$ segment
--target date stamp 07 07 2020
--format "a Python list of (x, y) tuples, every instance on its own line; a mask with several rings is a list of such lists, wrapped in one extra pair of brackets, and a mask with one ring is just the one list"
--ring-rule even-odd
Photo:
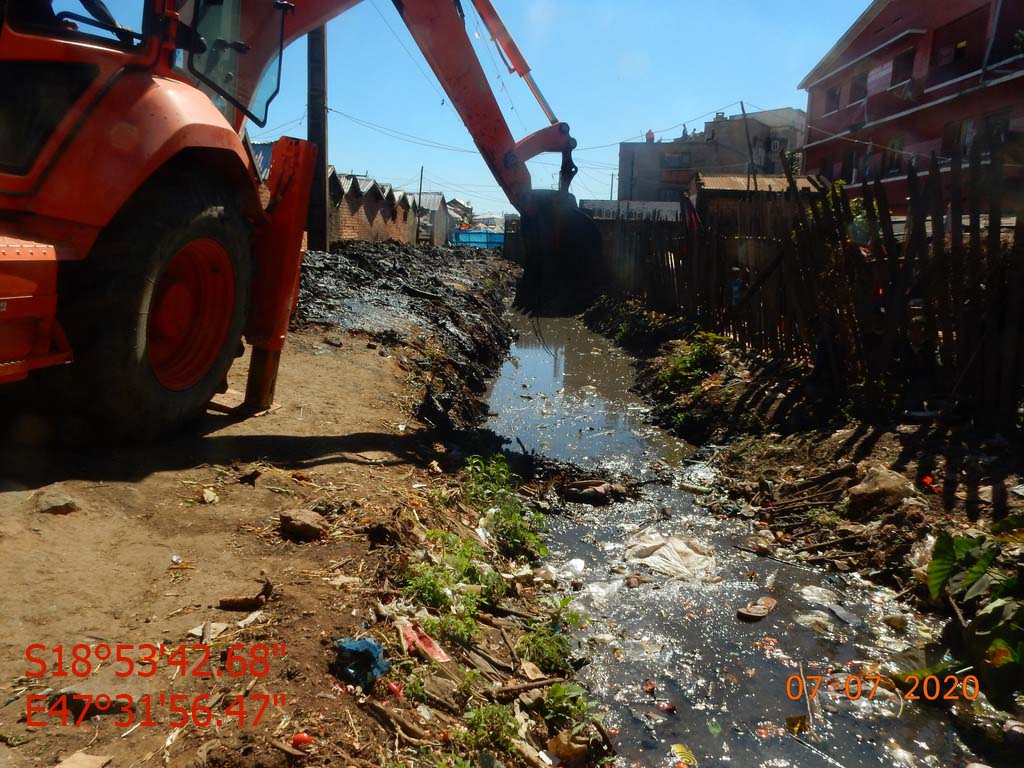
[[(928, 675), (922, 678), (916, 675), (908, 675), (903, 682), (908, 687), (902, 698), (907, 701), (924, 699), (930, 701), (963, 699), (971, 701), (977, 698), (980, 688), (977, 676), (970, 675), (960, 678), (955, 675), (948, 675), (943, 679), (935, 675)], [(880, 685), (888, 679), (878, 675), (848, 675), (841, 690), (836, 691), (829, 687), (829, 692), (840, 693), (852, 701), (865, 697), (873, 700)], [(795, 701), (807, 697), (814, 700), (825, 677), (818, 675), (809, 675), (791, 675), (786, 681), (786, 694), (789, 699)]]
[[(284, 658), (287, 652), (285, 644), (234, 644), (218, 655), (219, 665), (211, 664), (211, 648), (204, 644), (169, 646), (162, 644), (102, 644), (94, 645), (78, 644), (69, 647), (34, 644), (25, 649), (27, 678), (87, 678), (106, 663), (114, 664), (114, 675), (120, 678), (152, 678), (160, 668), (177, 668), (176, 675), (199, 678), (246, 677), (264, 678), (269, 674), (272, 660)], [(208, 694), (163, 693), (134, 696), (127, 693), (92, 695), (68, 692), (54, 694), (29, 694), (26, 698), (26, 724), (32, 727), (46, 726), (55, 718), (62, 725), (80, 725), (84, 719), (100, 714), (113, 714), (116, 727), (151, 726), (166, 712), (169, 727), (221, 725), (230, 721), (241, 727), (258, 725), (269, 705), (283, 706), (287, 703), (285, 694), (239, 694), (219, 713), (214, 708), (221, 698)]]

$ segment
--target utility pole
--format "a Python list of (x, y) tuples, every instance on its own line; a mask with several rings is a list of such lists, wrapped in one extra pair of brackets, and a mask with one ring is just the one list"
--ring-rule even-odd
[(748, 153), (748, 159), (747, 184), (749, 189), (751, 174), (753, 175), (753, 183), (755, 193), (758, 189), (757, 184), (756, 171), (753, 158), (749, 127), (745, 110), (744, 102), (741, 100), (740, 104), (742, 113)]
[(419, 189), (417, 199), (417, 214), (416, 216), (417, 226), (415, 238), (417, 243), (419, 241), (420, 225), (419, 227), (422, 214), (422, 192), (424, 172), (424, 167), (422, 164), (419, 182)]
[(307, 219), (307, 246), (309, 250), (327, 251), (329, 246), (328, 224), (329, 220), (327, 171), (328, 161), (326, 92), (327, 86), (327, 60), (325, 27), (321, 26), (309, 32), (307, 36), (307, 90), (308, 140), (318, 147), (318, 153)]
[(613, 193), (614, 185), (614, 179), (615, 175), (613, 172), (610, 177), (609, 201), (614, 199)]

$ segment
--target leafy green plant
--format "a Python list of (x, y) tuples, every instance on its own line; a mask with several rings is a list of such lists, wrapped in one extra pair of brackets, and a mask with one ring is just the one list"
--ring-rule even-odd
[(568, 638), (553, 627), (545, 624), (537, 626), (526, 631), (519, 640), (518, 648), (520, 655), (537, 665), (539, 669), (549, 675), (564, 674), (570, 672), (572, 668), (569, 662), (571, 654), (571, 648)]
[(550, 610), (550, 625), (559, 632), (565, 628), (580, 629), (586, 625), (587, 617), (583, 614), (571, 608), (572, 598), (568, 597), (553, 598), (548, 598), (547, 605)]
[(655, 375), (655, 381), (664, 392), (678, 395), (691, 390), (709, 376), (721, 370), (723, 363), (723, 349), (724, 337), (706, 332), (697, 332), (686, 345), (682, 353), (669, 357), (662, 368)]
[(450, 614), (446, 614), (436, 619), (432, 618), (424, 620), (423, 625), (426, 632), (431, 635), (464, 647), (470, 646), (479, 632), (479, 627), (476, 621), (470, 616)]
[(417, 604), (441, 610), (450, 610), (453, 605), (453, 591), (455, 584), (452, 578), (452, 573), (446, 568), (429, 563), (416, 563), (410, 567), (405, 586), (404, 595)]
[(969, 650), (983, 657), (989, 666), (1001, 670), (999, 681), (989, 678), (1005, 687), (1019, 684), (1024, 677), (1024, 563), (1014, 560), (1005, 563), (1000, 542), (985, 536), (971, 537), (953, 536), (943, 530), (937, 537), (927, 572), (928, 587), (933, 598), (937, 598), (945, 592), (964, 603), (964, 610), (971, 619), (968, 623)]
[(404, 693), (406, 697), (414, 701), (422, 702), (426, 700), (425, 687), (424, 681), (422, 676), (416, 673), (411, 673), (404, 678)]
[(567, 728), (577, 731), (586, 726), (589, 722), (594, 705), (586, 697), (586, 691), (579, 685), (568, 683), (555, 683), (550, 687), (544, 700), (543, 709), (544, 718), (554, 733)]
[(515, 480), (503, 456), (498, 455), (487, 459), (477, 456), (467, 459), (465, 487), (468, 499), (486, 518), (500, 554), (514, 560), (534, 560), (548, 552), (543, 543), (543, 533), (547, 530), (542, 517), (524, 506), (515, 491)]
[(518, 733), (517, 723), (512, 708), (498, 704), (485, 704), (468, 712), (465, 717), (466, 732), (457, 732), (459, 738), (467, 748), (472, 750), (491, 749), (506, 752), (513, 748), (513, 742)]
[(822, 507), (818, 507), (808, 511), (807, 516), (810, 521), (821, 527), (833, 527), (838, 524), (841, 520), (840, 516), (835, 511)]

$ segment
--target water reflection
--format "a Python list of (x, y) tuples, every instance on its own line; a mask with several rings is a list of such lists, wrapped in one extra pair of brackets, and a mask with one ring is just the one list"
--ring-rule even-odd
[[(621, 765), (676, 766), (673, 744), (684, 744), (701, 765), (770, 766), (961, 766), (970, 761), (941, 709), (900, 704), (891, 695), (854, 701), (832, 691), (819, 696), (815, 733), (794, 738), (786, 730), (786, 718), (806, 716), (806, 702), (787, 695), (787, 682), (800, 671), (838, 681), (863, 662), (879, 661), (938, 629), (919, 617), (910, 617), (907, 629), (897, 632), (879, 621), (882, 615), (901, 611), (891, 592), (809, 567), (784, 564), (742, 553), (733, 546), (756, 531), (748, 521), (717, 519), (693, 504), (692, 495), (652, 480), (655, 467), (672, 465), (678, 478), (691, 481), (701, 468), (683, 461), (693, 449), (645, 423), (646, 407), (629, 389), (635, 376), (630, 360), (605, 340), (590, 333), (576, 320), (546, 319), (538, 323), (516, 317), (520, 337), (491, 392), (492, 429), (546, 454), (588, 466), (619, 469), (648, 481), (641, 499), (600, 509), (576, 507), (550, 521), (554, 569), (576, 557), (587, 566), (576, 602), (592, 619), (581, 641), (590, 662), (580, 676), (609, 713), (609, 725), (617, 730)], [(631, 589), (623, 576), (644, 569), (624, 560), (625, 543), (644, 530), (695, 538), (715, 547), (717, 574), (711, 583), (688, 583), (659, 577)], [(762, 594), (778, 599), (778, 608), (761, 622), (739, 622), (734, 611)], [(849, 624), (814, 599), (832, 593), (859, 625)]]

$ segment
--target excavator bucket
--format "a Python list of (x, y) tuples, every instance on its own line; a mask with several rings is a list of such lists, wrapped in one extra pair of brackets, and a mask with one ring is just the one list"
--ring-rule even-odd
[(531, 194), (530, 205), (522, 215), (520, 229), (523, 248), (523, 274), (517, 287), (516, 306), (531, 314), (556, 315), (580, 312), (602, 293), (607, 283), (607, 269), (602, 259), (601, 238), (596, 223), (579, 208), (572, 194), (555, 190), (536, 190)]

